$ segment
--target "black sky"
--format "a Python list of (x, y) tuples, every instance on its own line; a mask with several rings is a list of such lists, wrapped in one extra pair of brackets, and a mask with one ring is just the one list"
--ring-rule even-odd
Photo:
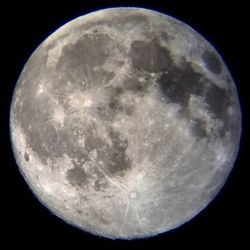
[[(23, 247), (36, 249), (42, 246), (47, 249), (53, 246), (57, 249), (61, 248), (72, 249), (142, 249), (194, 249), (215, 248), (219, 246), (223, 249), (245, 249), (249, 248), (250, 233), (249, 226), (250, 201), (249, 184), (249, 163), (247, 142), (249, 133), (248, 112), (249, 107), (248, 103), (250, 86), (249, 67), (249, 36), (250, 31), (248, 23), (250, 18), (250, 7), (247, 1), (240, 0), (234, 1), (181, 1), (175, 0), (163, 1), (135, 1), (131, 0), (117, 1), (100, 0), (86, 1), (82, 0), (54, 1), (0, 0), (0, 24), (1, 62), (0, 85), (1, 130), (0, 193), (1, 224), (0, 243), (0, 249), (8, 249), (13, 245), (15, 250)], [(41, 42), (64, 23), (86, 13), (108, 7), (118, 7), (121, 6), (133, 6), (149, 8), (166, 13), (190, 25), (210, 41), (223, 57), (236, 83), (239, 92), (243, 115), (243, 131), (239, 155), (234, 168), (225, 186), (213, 202), (193, 220), (176, 230), (145, 240), (125, 242), (98, 238), (73, 228), (54, 216), (34, 197), (18, 171), (12, 152), (9, 136), (9, 108), (13, 90), (21, 70), (31, 54)]]

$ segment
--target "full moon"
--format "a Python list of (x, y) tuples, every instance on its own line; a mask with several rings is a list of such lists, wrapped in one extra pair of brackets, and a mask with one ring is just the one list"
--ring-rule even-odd
[(54, 214), (73, 226), (95, 235), (110, 238), (130, 239), (154, 236), (178, 227), (193, 218), (209, 204), (222, 188), (233, 167), (238, 151), (241, 132), (241, 113), (236, 86), (230, 73), (222, 58), (211, 44), (191, 27), (174, 18), (158, 12), (141, 8), (111, 8), (97, 11), (77, 18), (62, 26), (47, 38), (33, 53), (23, 69), (16, 85), (10, 110), (10, 133), (14, 153), (20, 172), (36, 197)]

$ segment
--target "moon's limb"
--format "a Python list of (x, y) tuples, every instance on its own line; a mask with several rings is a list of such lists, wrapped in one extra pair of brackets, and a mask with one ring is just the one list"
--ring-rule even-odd
[(12, 143), (16, 158), (22, 174), (37, 197), (54, 213), (73, 225), (92, 233), (111, 238), (132, 238), (149, 236), (172, 229), (181, 225), (192, 218), (208, 204), (220, 190), (232, 168), (238, 151), (241, 128), (241, 113), (236, 89), (232, 78), (221, 57), (209, 43), (190, 27), (175, 19), (157, 12), (138, 8), (115, 8), (96, 12), (76, 19), (63, 26), (42, 43), (32, 55), (19, 78), (12, 101), (10, 122)]

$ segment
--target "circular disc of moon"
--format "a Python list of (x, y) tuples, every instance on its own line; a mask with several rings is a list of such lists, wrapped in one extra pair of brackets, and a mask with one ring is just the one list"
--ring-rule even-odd
[(11, 138), (14, 152), (21, 173), (37, 198), (54, 214), (70, 224), (90, 233), (110, 238), (132, 239), (153, 236), (180, 226), (194, 217), (207, 206), (223, 186), (233, 166), (238, 150), (241, 131), (241, 112), (235, 84), (222, 58), (209, 42), (189, 26), (180, 21), (161, 13), (141, 8), (113, 8), (101, 10), (78, 18), (64, 25), (46, 39), (34, 52), (26, 64), (18, 80), (13, 96), (10, 115)]

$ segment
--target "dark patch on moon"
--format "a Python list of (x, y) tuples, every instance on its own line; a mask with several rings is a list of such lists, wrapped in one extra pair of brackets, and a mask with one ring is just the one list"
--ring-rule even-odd
[(170, 34), (165, 31), (161, 31), (160, 30), (159, 35), (162, 41), (163, 40), (165, 42), (167, 42), (172, 39), (173, 39), (173, 37), (169, 35)]
[(123, 139), (121, 138), (121, 134), (110, 127), (109, 134), (110, 140), (111, 138), (112, 144), (110, 145), (105, 145), (105, 147), (97, 152), (98, 156), (98, 161), (102, 162), (105, 169), (112, 175), (118, 175), (123, 176), (123, 172), (126, 171), (132, 167), (132, 162), (126, 153), (126, 150), (128, 146), (128, 141), (127, 139)]
[[(183, 113), (188, 110), (189, 104), (189, 100), (192, 94), (193, 95), (205, 97), (205, 101), (208, 105), (209, 112), (213, 114), (214, 118), (221, 120), (226, 125), (228, 122), (227, 108), (231, 105), (231, 99), (228, 91), (218, 86), (210, 80), (205, 77), (199, 73), (194, 71), (192, 67), (192, 63), (187, 62), (183, 59), (182, 65), (178, 67), (172, 64), (168, 69), (168, 71), (163, 73), (158, 80), (159, 88), (167, 102), (171, 102), (179, 104)], [(198, 137), (203, 137), (207, 136), (206, 131), (203, 126), (201, 121), (196, 120), (192, 131), (196, 131)], [(223, 137), (225, 134), (225, 126), (218, 131), (219, 135)]]
[(119, 99), (114, 97), (109, 103), (108, 105), (112, 113), (113, 111), (116, 114), (120, 114), (124, 113), (126, 115), (130, 115), (132, 114), (134, 109), (133, 106), (134, 105), (126, 104), (122, 104)]
[(227, 114), (227, 109), (230, 105), (231, 104), (230, 97), (227, 93), (225, 89), (223, 89), (212, 83), (210, 83), (206, 89), (205, 98), (205, 99), (208, 104), (210, 109), (218, 119), (224, 120), (226, 118)]
[(124, 81), (124, 87), (127, 91), (131, 91), (135, 93), (136, 94), (143, 93), (141, 92), (146, 92), (147, 88), (148, 90), (148, 86), (149, 82), (148, 81), (142, 82), (138, 81), (138, 79), (134, 77), (135, 78), (129, 78)]
[(78, 214), (82, 215), (83, 213), (83, 211), (79, 209), (76, 210)]
[(173, 62), (170, 56), (170, 52), (165, 48), (161, 46), (160, 46), (159, 42), (157, 38), (155, 38), (148, 42), (139, 40), (136, 40), (132, 42), (130, 51), (130, 55), (132, 62), (133, 67), (138, 70), (143, 70), (152, 73), (157, 73), (168, 69), (173, 63)]
[(57, 64), (57, 70), (62, 72), (61, 79), (67, 79), (75, 84), (80, 84), (81, 87), (85, 89), (86, 88), (93, 87), (109, 81), (114, 77), (114, 73), (106, 71), (101, 67), (105, 62), (115, 48), (119, 49), (119, 45), (112, 39), (108, 35), (100, 34), (94, 34), (92, 35), (86, 35), (84, 36), (74, 44), (66, 45), (62, 50), (62, 55), (59, 60)]
[(115, 115), (115, 113), (110, 113), (111, 111), (109, 107), (105, 105), (107, 104), (105, 103), (101, 103), (100, 105), (96, 106), (96, 112), (99, 118), (100, 116), (101, 120), (107, 122), (107, 121), (111, 121), (112, 120), (113, 122)]
[[(127, 170), (131, 168), (131, 161), (126, 154), (126, 150), (128, 146), (128, 139), (121, 139), (121, 134), (110, 127), (108, 134), (112, 144), (110, 145), (105, 141), (94, 133), (97, 129), (93, 123), (92, 126), (89, 126), (84, 133), (85, 142), (83, 147), (81, 147), (74, 142), (73, 134), (67, 133), (67, 139), (68, 149), (67, 154), (73, 159), (77, 159), (73, 163), (76, 169), (85, 163), (91, 160), (90, 157), (91, 152), (95, 150), (97, 155), (96, 164), (101, 161), (104, 167), (110, 174), (115, 175), (122, 175), (122, 172)], [(95, 170), (100, 180), (105, 176), (99, 174), (98, 169), (98, 165), (96, 165)], [(87, 178), (85, 172), (82, 177)], [(100, 184), (98, 188), (106, 186)], [(79, 170), (74, 170), (76, 173), (79, 174)]]
[(159, 87), (162, 92), (164, 97), (170, 102), (172, 102), (180, 104), (181, 108), (184, 109), (188, 106), (188, 102), (191, 94), (202, 95), (203, 91), (203, 87), (200, 82), (201, 75), (193, 70), (191, 63), (185, 62), (183, 60), (183, 64), (180, 68), (173, 65), (173, 64), (169, 67), (167, 72), (164, 72), (158, 81)]
[(106, 143), (106, 142), (102, 140), (99, 136), (95, 135), (95, 133), (96, 129), (97, 129), (95, 124), (92, 124), (92, 127), (89, 127), (86, 132), (85, 135), (85, 147), (84, 147), (87, 151), (89, 153), (94, 150), (99, 150), (104, 147), (105, 147)]
[(216, 55), (214, 54), (216, 53), (206, 50), (208, 51), (206, 51), (202, 54), (202, 58), (205, 63), (207, 67), (212, 73), (217, 74), (221, 73), (222, 67), (222, 65), (220, 61)]
[(108, 168), (111, 174), (115, 174), (118, 172), (132, 168), (131, 167), (131, 162), (129, 158), (128, 158), (126, 154), (126, 150), (128, 146), (128, 140), (126, 139), (121, 139), (120, 136), (121, 136), (120, 133), (117, 132), (113, 130), (110, 130), (110, 136), (113, 142), (113, 145), (111, 149), (110, 150), (109, 154), (110, 164), (109, 162)]
[(103, 177), (102, 179), (99, 179), (95, 181), (94, 186), (95, 191), (101, 191), (105, 189), (108, 185), (107, 183), (102, 181)]
[(134, 109), (134, 105), (131, 103), (122, 103), (121, 100), (121, 96), (125, 93), (127, 92), (126, 86), (120, 86), (112, 87), (108, 86), (106, 89), (106, 95), (108, 96), (108, 100), (106, 105), (97, 107), (97, 111), (99, 116), (105, 119), (109, 120), (113, 120), (118, 114), (130, 116), (133, 113)]
[(58, 133), (57, 129), (53, 126), (52, 121), (52, 116), (53, 112), (50, 101), (46, 96), (42, 96), (36, 97), (35, 92), (33, 87), (29, 92), (25, 91), (30, 88), (24, 88), (25, 92), (23, 92), (24, 96), (22, 99), (22, 105), (18, 104), (19, 108), (14, 111), (14, 116), (20, 123), (23, 128), (25, 128), (25, 137), (32, 150), (38, 154), (39, 154), (42, 163), (47, 164), (47, 159), (50, 157), (61, 157), (64, 153), (66, 149), (65, 144), (61, 143)]
[(75, 167), (72, 169), (67, 170), (67, 178), (72, 185), (75, 186), (84, 186), (88, 184), (88, 176), (85, 172), (81, 167)]
[(228, 116), (227, 108), (233, 105), (233, 95), (230, 90), (225, 89), (218, 86), (207, 80), (204, 84), (207, 86), (204, 89), (204, 94), (206, 103), (208, 104), (208, 108), (214, 117), (214, 118), (218, 119), (223, 122), (223, 124), (218, 130), (218, 136), (219, 136), (223, 137), (226, 133), (228, 131), (232, 129), (234, 121), (233, 122), (229, 115)]
[(28, 129), (25, 135), (26, 139), (33, 151), (39, 154), (40, 159), (42, 163), (47, 164), (47, 159), (51, 157), (61, 157), (65, 151), (65, 148), (61, 147), (58, 143), (58, 138), (56, 130), (52, 125), (48, 123), (48, 124), (42, 126), (38, 124), (33, 124), (32, 128), (29, 131)]
[(205, 138), (209, 135), (208, 134), (206, 127), (206, 122), (203, 120), (199, 119), (195, 119), (191, 122), (193, 122), (192, 129), (192, 130), (197, 137), (200, 138)]
[(14, 118), (20, 122), (23, 126), (24, 128), (28, 128), (31, 124), (32, 125), (31, 129), (32, 128), (34, 124), (44, 124), (46, 120), (50, 117), (51, 113), (50, 111), (51, 111), (48, 107), (48, 102), (47, 98), (36, 98), (35, 95), (34, 87), (30, 86), (32, 87), (22, 88), (22, 91), (20, 95), (22, 100), (22, 103), (19, 101), (16, 103), (14, 111)]
[[(93, 35), (85, 35), (74, 44), (65, 45), (62, 52), (63, 56), (61, 63), (69, 63), (66, 65), (73, 69), (74, 66), (81, 67), (85, 70), (86, 65), (93, 67), (102, 65), (106, 60), (108, 56), (106, 52), (110, 45), (114, 44), (112, 40), (108, 35), (102, 34), (97, 34)], [(62, 64), (57, 64), (59, 68)]]
[(113, 96), (119, 96), (124, 93), (124, 88), (120, 86), (116, 86), (118, 87), (112, 87)]

